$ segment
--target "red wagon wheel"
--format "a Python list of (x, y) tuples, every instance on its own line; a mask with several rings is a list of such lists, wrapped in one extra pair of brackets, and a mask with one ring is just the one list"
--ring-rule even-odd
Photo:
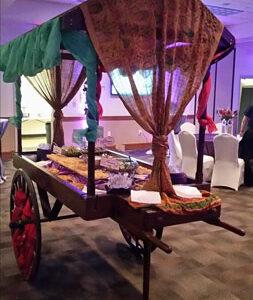
[(10, 224), (13, 247), (18, 266), (24, 279), (27, 280), (32, 280), (37, 272), (39, 264), (41, 251), (41, 231), (39, 209), (35, 190), (32, 182), (28, 175), (23, 170), (19, 169), (15, 173), (12, 181), (10, 197)]
[[(127, 230), (127, 229), (120, 225), (120, 229), (126, 241), (133, 250), (142, 255), (144, 254), (144, 245), (142, 240), (138, 238), (138, 237)], [(162, 238), (163, 228), (159, 228), (157, 229), (153, 229), (153, 233), (156, 238), (160, 239)], [(153, 252), (156, 248), (157, 246), (153, 244), (152, 243), (151, 252)]]

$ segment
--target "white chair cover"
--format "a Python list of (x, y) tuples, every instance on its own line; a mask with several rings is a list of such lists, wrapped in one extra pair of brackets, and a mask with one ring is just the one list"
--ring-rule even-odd
[(195, 126), (195, 133), (197, 133), (198, 135), (200, 127), (200, 126), (198, 121), (196, 119), (196, 122), (194, 126)]
[(214, 140), (215, 160), (214, 168), (211, 182), (211, 186), (224, 186), (229, 187), (237, 191), (240, 185), (244, 184), (244, 161), (238, 158), (238, 153), (239, 143), (238, 139), (230, 134), (220, 134), (222, 135), (215, 136)]
[(217, 123), (215, 124), (217, 128), (217, 130), (213, 133), (216, 133), (221, 134), (222, 132), (222, 123)]
[(182, 124), (180, 128), (182, 132), (183, 131), (186, 131), (191, 133), (194, 134), (196, 133), (196, 128), (194, 124), (189, 122), (186, 122)]
[[(195, 178), (197, 167), (197, 158), (198, 154), (197, 150), (196, 139), (194, 135), (193, 134), (186, 131), (181, 131), (179, 134), (179, 140), (181, 145), (182, 151), (182, 170), (188, 177)], [(209, 181), (211, 180), (214, 161), (213, 157), (204, 154), (203, 159), (203, 180), (205, 181)]]
[(175, 135), (174, 130), (172, 130), (168, 136), (168, 142), (170, 154), (169, 159), (169, 169), (171, 173), (178, 173), (182, 172), (182, 151), (181, 146), (179, 142), (178, 135)]

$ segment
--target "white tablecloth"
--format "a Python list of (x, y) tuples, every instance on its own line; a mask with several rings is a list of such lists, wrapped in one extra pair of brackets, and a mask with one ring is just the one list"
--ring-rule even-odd
[[(0, 141), (1, 139), (4, 134), (8, 124), (8, 119), (3, 119), (3, 118), (1, 119), (0, 117)], [(5, 181), (6, 177), (4, 175), (4, 168), (1, 157), (1, 152), (0, 155), (0, 184), (1, 184)]]

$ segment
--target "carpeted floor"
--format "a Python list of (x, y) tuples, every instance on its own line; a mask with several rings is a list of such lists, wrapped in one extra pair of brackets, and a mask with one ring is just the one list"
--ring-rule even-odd
[[(110, 300), (117, 300), (130, 299), (137, 300), (142, 298), (142, 263), (141, 258), (135, 256), (125, 243), (117, 224), (108, 219), (86, 222), (79, 218), (42, 224), (42, 257), (38, 275), (33, 283), (24, 282), (20, 276), (13, 253), (8, 225), (9, 221), (9, 193), (11, 181), (14, 170), (10, 160), (7, 164), (6, 174), (9, 180), (0, 187), (0, 255), (0, 300), (24, 299), (29, 300), (43, 300), (81, 299), (93, 300), (97, 299)], [(221, 300), (253, 300), (253, 188), (241, 187), (238, 192), (226, 189), (213, 189), (213, 192), (221, 196), (223, 200), (222, 211), (222, 219), (246, 230), (248, 234), (243, 238), (223, 229), (211, 226), (200, 222), (164, 228), (163, 240), (173, 247), (173, 253), (168, 255), (158, 249), (152, 254), (151, 269), (151, 287), (150, 296), (151, 300), (177, 300), (181, 299), (190, 300), (206, 299)]]

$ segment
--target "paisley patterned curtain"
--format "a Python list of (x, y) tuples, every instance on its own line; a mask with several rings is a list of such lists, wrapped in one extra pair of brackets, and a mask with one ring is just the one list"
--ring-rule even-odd
[(177, 123), (183, 113), (185, 108), (199, 87), (214, 55), (224, 27), (207, 8), (198, 0), (90, 0), (81, 5), (87, 27), (93, 44), (120, 97), (128, 111), (142, 128), (153, 135), (152, 148), (154, 156), (153, 170), (151, 178), (143, 188), (147, 190), (155, 190), (163, 192), (169, 196), (175, 196), (171, 182), (166, 159), (168, 145), (167, 136)]

